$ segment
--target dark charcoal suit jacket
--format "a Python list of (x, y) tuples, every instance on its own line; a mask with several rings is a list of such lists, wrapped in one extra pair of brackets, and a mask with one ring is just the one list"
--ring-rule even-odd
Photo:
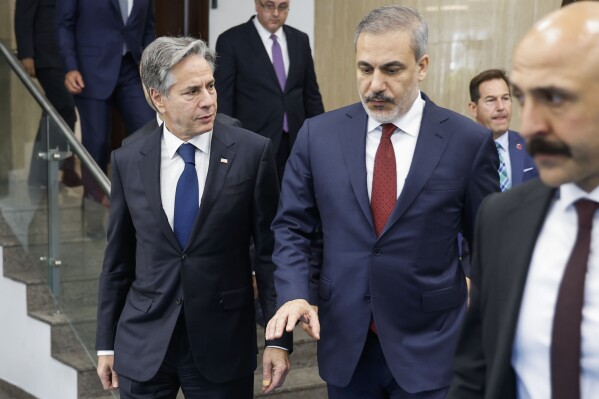
[(304, 33), (287, 25), (283, 27), (287, 42), (290, 63), (285, 90), (281, 90), (274, 68), (253, 22), (253, 16), (249, 21), (228, 30), (220, 35), (216, 43), (216, 50), (218, 58), (215, 74), (219, 111), (240, 120), (244, 128), (258, 133), (272, 140), (275, 153), (278, 149), (283, 129), (283, 114), (287, 113), (288, 119), (290, 146), (294, 143), (298, 131), (306, 118), (318, 115), (324, 112), (321, 96), (318, 88), (308, 36)]
[(529, 266), (536, 241), (555, 191), (536, 179), (501, 194), (488, 197), (480, 207), (475, 233), (471, 274), (472, 280), (470, 304), (459, 340), (455, 363), (455, 376), (448, 397), (452, 399), (507, 399), (516, 397), (516, 382), (511, 360), (513, 343)]
[[(278, 197), (278, 184), (274, 158), (270, 141), (251, 132), (216, 122), (214, 126), (208, 173), (200, 209), (187, 248), (180, 248), (163, 210), (160, 195), (161, 128), (113, 151), (111, 204), (108, 239), (99, 288), (97, 350), (115, 350), (115, 371), (137, 381), (146, 381), (154, 375), (162, 362), (180, 311), (184, 308), (186, 325), (195, 362), (201, 374), (210, 381), (217, 383), (249, 376), (256, 367), (257, 344), (249, 244), (250, 236), (255, 242), (255, 270), (262, 309), (268, 319), (275, 313), (274, 266), (271, 259), (274, 239), (269, 226), (276, 212)], [(291, 348), (290, 336), (268, 344)]]

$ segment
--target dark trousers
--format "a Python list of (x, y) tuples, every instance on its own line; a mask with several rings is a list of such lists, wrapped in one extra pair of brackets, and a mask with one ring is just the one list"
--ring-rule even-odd
[[(64, 70), (60, 68), (40, 68), (36, 70), (36, 76), (43, 89), (45, 94), (49, 101), (67, 124), (72, 131), (76, 122), (76, 117), (75, 106), (73, 97), (66, 89), (64, 85)], [(47, 161), (38, 158), (37, 154), (41, 152), (47, 152), (48, 148), (57, 148), (60, 150), (67, 150), (67, 141), (62, 134), (58, 132), (54, 122), (42, 118), (33, 146), (32, 156), (30, 166), (30, 171), (28, 180), (30, 185), (47, 185)]]
[(253, 393), (254, 375), (224, 383), (213, 383), (202, 377), (195, 364), (189, 342), (184, 319), (181, 315), (178, 321), (162, 364), (157, 373), (151, 380), (143, 382), (135, 381), (119, 374), (120, 395), (121, 399), (175, 399), (180, 387), (186, 399), (252, 399)]
[(339, 387), (331, 385), (327, 385), (329, 399), (445, 399), (449, 387), (437, 390), (415, 393), (408, 393), (399, 386), (391, 373), (386, 361), (380, 344), (377, 335), (369, 331), (363, 352), (348, 387)]
[[(139, 76), (138, 67), (132, 56), (128, 53), (123, 58), (116, 86), (111, 96), (106, 99), (99, 99), (76, 96), (75, 101), (81, 118), (82, 141), (84, 146), (102, 170), (106, 172), (109, 159), (110, 147), (112, 106), (115, 105), (124, 122), (128, 134), (132, 133), (147, 123), (150, 119), (155, 118), (155, 114), (149, 106), (145, 98)], [(98, 200), (102, 197), (98, 192), (89, 173), (83, 167), (82, 174), (86, 196)]]

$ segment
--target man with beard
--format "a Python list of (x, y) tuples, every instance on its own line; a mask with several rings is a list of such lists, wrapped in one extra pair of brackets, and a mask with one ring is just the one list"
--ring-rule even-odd
[[(538, 168), (541, 179), (525, 183), (499, 196), (491, 196), (481, 206), (474, 239), (471, 302), (457, 352), (455, 377), (448, 397), (454, 399), (485, 398), (489, 399), (518, 398), (588, 399), (597, 397), (599, 390), (599, 259), (599, 149), (599, 53), (596, 45), (599, 38), (599, 3), (577, 2), (551, 14), (539, 21), (524, 37), (515, 50), (512, 74), (513, 94), (522, 106), (521, 133)], [(571, 60), (585, 60), (579, 64)]]
[[(302, 128), (286, 167), (278, 213), (273, 223), (276, 241), (274, 254), (277, 300), (282, 306), (267, 326), (266, 336), (270, 339), (292, 330), (299, 319), (308, 325), (312, 336), (318, 340), (318, 360), (321, 377), (328, 382), (329, 398), (445, 398), (452, 375), (451, 364), (467, 296), (465, 273), (458, 258), (457, 235), (462, 231), (468, 240), (472, 236), (475, 216), (481, 201), (489, 193), (499, 191), (497, 153), (490, 132), (467, 118), (435, 105), (419, 88), (429, 65), (427, 50), (428, 26), (416, 11), (401, 6), (386, 6), (372, 11), (359, 23), (355, 36), (357, 83), (362, 102), (307, 120)], [(323, 235), (323, 260), (317, 271), (310, 269), (310, 235), (321, 224)]]

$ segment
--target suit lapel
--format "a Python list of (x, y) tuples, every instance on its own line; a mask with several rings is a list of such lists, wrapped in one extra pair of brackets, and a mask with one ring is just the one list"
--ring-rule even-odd
[[(512, 186), (518, 185), (522, 182), (524, 165), (524, 155), (522, 151), (524, 147), (523, 142), (518, 136), (510, 131), (508, 131), (509, 148), (509, 152), (511, 167)], [(516, 147), (520, 144), (520, 150)]]
[(247, 35), (248, 41), (252, 49), (251, 54), (259, 58), (259, 62), (264, 66), (264, 70), (270, 75), (270, 79), (267, 80), (270, 82), (280, 90), (281, 90), (275, 70), (266, 48), (265, 47), (259, 34), (254, 25), (253, 18), (256, 17), (252, 17), (246, 24), (247, 30)]
[(439, 161), (446, 147), (453, 132), (441, 128), (441, 123), (448, 119), (447, 113), (443, 112), (430, 100), (423, 95), (426, 101), (421, 123), (420, 130), (413, 158), (405, 183), (403, 190), (398, 199), (396, 207), (390, 216), (389, 220), (381, 234), (382, 235), (398, 220), (414, 201), (433, 172)]
[[(123, 24), (124, 25), (122, 21), (122, 14), (118, 0), (111, 0), (111, 3), (118, 18), (122, 25)], [(134, 1), (133, 5), (133, 9), (135, 7), (135, 3), (137, 2)], [(132, 12), (133, 14), (133, 10), (132, 8)], [(132, 0), (128, 0), (130, 1)]]
[(545, 186), (539, 181), (530, 184), (530, 189), (520, 191), (520, 197), (511, 204), (511, 208), (506, 212), (498, 242), (489, 243), (488, 245), (497, 245), (502, 249), (496, 263), (498, 268), (505, 269), (500, 273), (505, 276), (509, 276), (503, 284), (504, 289), (512, 291), (505, 303), (498, 305), (504, 308), (502, 314), (508, 315), (505, 326), (498, 334), (497, 348), (501, 348), (498, 356), (504, 358), (496, 364), (511, 364), (512, 348), (525, 286), (532, 256), (538, 236), (542, 227), (550, 204), (555, 194), (555, 190)]
[(285, 35), (287, 43), (287, 48), (289, 59), (289, 67), (286, 81), (286, 85), (285, 89), (292, 87), (292, 83), (298, 78), (298, 66), (300, 62), (300, 45), (299, 38), (288, 27), (284, 25), (283, 28)]
[(339, 125), (339, 133), (338, 137), (346, 166), (354, 193), (361, 209), (373, 232), (374, 232), (374, 227), (367, 188), (367, 177), (365, 160), (366, 144), (367, 115), (364, 110), (361, 103), (358, 103), (346, 113), (347, 118)]
[(211, 145), (209, 166), (201, 203), (198, 215), (191, 233), (195, 240), (198, 236), (201, 228), (220, 193), (228, 175), (230, 168), (234, 161), (235, 157), (235, 152), (230, 149), (234, 142), (225, 126), (215, 122)]
[(179, 245), (175, 237), (162, 206), (160, 187), (161, 149), (162, 131), (161, 126), (157, 126), (153, 132), (148, 135), (140, 152), (141, 158), (138, 164), (145, 193), (148, 202), (153, 216), (156, 222), (166, 237), (174, 247), (179, 248)]

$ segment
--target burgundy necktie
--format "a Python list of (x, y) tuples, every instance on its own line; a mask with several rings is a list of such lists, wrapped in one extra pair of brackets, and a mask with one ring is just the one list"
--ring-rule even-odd
[(582, 312), (584, 297), (585, 278), (590, 250), (591, 235), (594, 213), (599, 207), (599, 203), (586, 199), (581, 199), (574, 204), (578, 217), (578, 231), (574, 247), (567, 263), (563, 277), (559, 288), (553, 323), (551, 347), (551, 382), (553, 399), (580, 399), (581, 349), (581, 334)]
[[(380, 235), (390, 215), (395, 207), (397, 199), (397, 179), (396, 160), (391, 138), (392, 133), (398, 128), (395, 125), (388, 123), (382, 125), (382, 136), (375, 156), (371, 196), (371, 208), (376, 234)], [(378, 333), (373, 319), (371, 319), (370, 328), (374, 333)]]
[(397, 129), (395, 125), (388, 123), (382, 125), (382, 136), (375, 156), (371, 197), (371, 208), (376, 234), (380, 235), (390, 215), (395, 207), (397, 199), (397, 176), (395, 155), (392, 143), (390, 138), (393, 132)]

